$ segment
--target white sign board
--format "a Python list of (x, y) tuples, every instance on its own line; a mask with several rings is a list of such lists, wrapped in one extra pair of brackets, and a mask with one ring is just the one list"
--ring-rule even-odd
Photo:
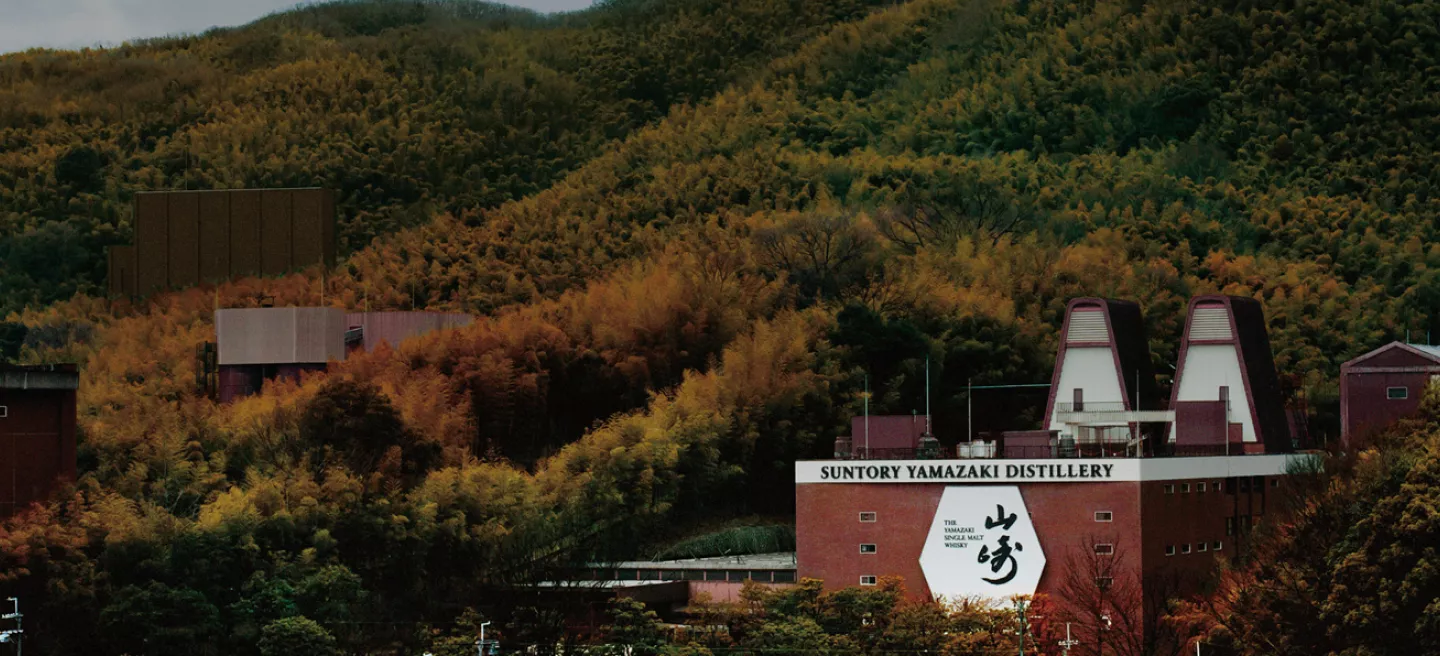
[(919, 560), (921, 568), (933, 596), (953, 599), (967, 597), (1005, 598), (1014, 595), (1033, 595), (1047, 561), (1018, 488), (1014, 486), (952, 486), (945, 489)]
[(1209, 479), (1236, 476), (1285, 475), (1294, 462), (1312, 457), (1305, 454), (1279, 454), (1200, 457), (1161, 458), (995, 459), (925, 460), (840, 460), (796, 461), (797, 484), (836, 483), (908, 483), (953, 484), (1129, 482), (1163, 480)]

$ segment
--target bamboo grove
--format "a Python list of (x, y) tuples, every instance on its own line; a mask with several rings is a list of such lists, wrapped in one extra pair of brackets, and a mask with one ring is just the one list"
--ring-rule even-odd
[[(30, 601), (45, 653), (280, 654), (291, 637), (345, 653), (419, 649), (448, 641), (479, 610), (535, 632), (506, 638), (553, 645), (555, 619), (511, 589), (588, 559), (653, 553), (718, 519), (791, 514), (791, 462), (828, 453), (871, 382), (871, 412), (907, 413), (920, 403), (927, 357), (942, 440), (964, 425), (964, 385), (1043, 380), (1065, 302), (1078, 294), (1137, 299), (1145, 308), (1156, 358), (1172, 361), (1186, 298), (1216, 291), (1263, 301), (1280, 369), (1297, 374), (1313, 410), (1312, 435), (1335, 437), (1338, 364), (1387, 341), (1440, 328), (1437, 153), (1440, 136), (1440, 2), (921, 0), (878, 2), (613, 0), (557, 18), (462, 2), (347, 2), (301, 9), (231, 30), (72, 53), (33, 51), (0, 58), (0, 309), (0, 356), (81, 362), (81, 479), (60, 500), (9, 522), (0, 533), (0, 578)], [(128, 239), (127, 201), (137, 189), (326, 185), (339, 190), (343, 263), (334, 271), (240, 280), (133, 301), (97, 298), (105, 245)], [(262, 303), (464, 311), (480, 317), (472, 326), (374, 352), (226, 406), (194, 390), (194, 344), (213, 339), (212, 310)], [(1329, 599), (1286, 597), (1294, 614), (1325, 606), (1346, 628), (1292, 633), (1252, 613), (1276, 573), (1237, 563), (1213, 598), (1176, 611), (1176, 621), (1225, 639), (1239, 653), (1359, 653), (1390, 638), (1381, 625), (1342, 613), (1349, 603), (1388, 617), (1382, 589), (1338, 585)], [(1390, 541), (1435, 539), (1391, 501), (1357, 534), (1344, 532), (1353, 515), (1303, 514), (1297, 533), (1273, 536), (1279, 551), (1333, 538), (1324, 560), (1303, 560), (1307, 581), (1363, 581), (1368, 570), (1336, 565), (1360, 548), (1379, 554)], [(1403, 458), (1331, 491), (1338, 504), (1381, 497), (1427, 477), (1435, 454), (1398, 438), (1373, 458)], [(811, 602), (782, 629), (849, 647)], [(995, 401), (975, 421), (1028, 419), (1035, 410)], [(1414, 594), (1399, 602), (1432, 635)]]

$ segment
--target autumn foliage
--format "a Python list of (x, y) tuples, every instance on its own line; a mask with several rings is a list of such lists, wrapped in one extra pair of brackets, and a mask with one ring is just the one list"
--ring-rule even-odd
[[(0, 529), (0, 581), (28, 604), (26, 623), (42, 653), (266, 653), (294, 644), (347, 653), (421, 649), (469, 606), (541, 627), (543, 611), (494, 601), (587, 559), (637, 556), (662, 536), (717, 518), (793, 513), (792, 461), (827, 455), (870, 382), (873, 413), (908, 413), (921, 405), (927, 358), (939, 437), (952, 444), (965, 423), (965, 385), (1045, 381), (1066, 301), (1086, 294), (1139, 300), (1158, 361), (1172, 361), (1188, 297), (1217, 291), (1262, 301), (1280, 369), (1297, 375), (1310, 402), (1312, 435), (1336, 436), (1339, 363), (1390, 340), (1440, 329), (1434, 108), (1440, 3), (994, 1), (824, 2), (618, 0), (554, 19), (467, 2), (342, 2), (283, 13), (243, 28), (74, 53), (39, 51), (0, 56), (0, 305), (0, 353), (20, 360), (81, 362), (79, 482)], [(1236, 567), (1208, 610), (1187, 618), (1244, 653), (1354, 653), (1410, 635), (1434, 642), (1425, 522), (1429, 449), (1414, 446), (1364, 455), (1355, 476), (1317, 494), (1267, 569)], [(336, 269), (225, 283), (133, 300), (97, 298), (105, 246), (128, 239), (127, 202), (141, 188), (317, 185), (338, 189), (344, 259)], [(194, 346), (214, 339), (213, 310), (264, 303), (378, 310), (433, 309), (474, 313), (474, 325), (382, 348), (225, 406), (196, 392)], [(1035, 414), (997, 398), (975, 413), (977, 429), (1018, 428)], [(796, 612), (775, 642), (806, 640), (829, 611)], [(935, 610), (905, 608), (895, 616), (931, 627)]]

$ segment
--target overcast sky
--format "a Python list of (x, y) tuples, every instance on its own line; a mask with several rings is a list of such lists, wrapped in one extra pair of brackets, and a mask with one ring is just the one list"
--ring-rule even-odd
[[(247, 23), (272, 12), (297, 6), (297, 0), (0, 0), (0, 53), (27, 49), (32, 47), (73, 48), (97, 45), (115, 45), (130, 39), (199, 32), (215, 26), (232, 26)], [(527, 7), (541, 11), (571, 10), (591, 6), (591, 0), (509, 0), (506, 4)]]

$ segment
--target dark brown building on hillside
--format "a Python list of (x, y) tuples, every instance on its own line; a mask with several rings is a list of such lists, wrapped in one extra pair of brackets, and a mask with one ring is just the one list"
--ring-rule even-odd
[(108, 288), (111, 294), (133, 296), (247, 275), (278, 275), (314, 264), (333, 266), (336, 256), (334, 191), (317, 188), (297, 189), (185, 191), (142, 192), (135, 196), (133, 207), (134, 245), (111, 247), (108, 252)]
[(0, 365), (0, 516), (9, 516), (32, 503), (47, 499), (63, 481), (74, 481), (76, 473), (76, 391), (78, 387), (78, 375), (73, 365), (16, 366)]
[(1429, 384), (1440, 375), (1440, 346), (1421, 345), (1392, 342), (1384, 346), (1344, 363), (1341, 369), (1341, 403), (1342, 443), (1347, 446), (1372, 434), (1397, 420), (1415, 413)]

